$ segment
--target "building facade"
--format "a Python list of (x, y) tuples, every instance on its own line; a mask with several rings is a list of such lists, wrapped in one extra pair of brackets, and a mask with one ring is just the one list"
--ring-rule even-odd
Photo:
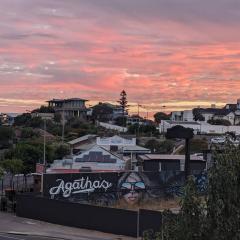
[(85, 103), (87, 100), (79, 98), (72, 98), (68, 99), (55, 99), (47, 101), (48, 102), (48, 106), (53, 108), (57, 114), (58, 113), (65, 115), (63, 116), (68, 119), (73, 117), (86, 118), (87, 109)]
[(124, 171), (126, 162), (121, 158), (116, 155), (115, 155), (103, 148), (99, 146), (95, 145), (88, 150), (82, 153), (75, 155), (71, 158), (68, 158), (60, 160), (54, 160), (53, 165), (52, 163), (49, 169), (47, 169), (48, 174), (49, 173), (66, 173), (89, 172), (105, 172)]

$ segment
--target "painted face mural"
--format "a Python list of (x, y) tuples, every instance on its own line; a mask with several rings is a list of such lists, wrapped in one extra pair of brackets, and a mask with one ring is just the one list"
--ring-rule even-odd
[(129, 173), (125, 175), (124, 175), (119, 183), (119, 186), (122, 197), (126, 202), (130, 204), (134, 204), (138, 203), (141, 199), (143, 194), (146, 189), (145, 183), (144, 182), (142, 178), (136, 173)]

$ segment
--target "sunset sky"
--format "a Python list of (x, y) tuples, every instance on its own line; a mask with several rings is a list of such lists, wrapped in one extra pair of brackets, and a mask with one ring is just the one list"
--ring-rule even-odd
[(130, 104), (140, 103), (146, 105), (150, 112), (163, 110), (162, 106), (166, 106), (165, 111), (203, 106), (209, 106), (212, 102), (220, 106), (227, 102), (235, 102), (240, 96), (240, 0), (235, 0), (0, 0), (0, 112), (23, 112), (35, 108), (51, 98), (81, 97), (91, 100), (90, 104), (100, 101), (116, 101), (122, 88), (126, 90)]

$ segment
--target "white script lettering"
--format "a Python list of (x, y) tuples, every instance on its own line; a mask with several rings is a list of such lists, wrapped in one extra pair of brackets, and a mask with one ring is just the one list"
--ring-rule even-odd
[(59, 183), (57, 186), (53, 187), (49, 190), (50, 195), (58, 195), (62, 193), (65, 198), (69, 197), (71, 194), (84, 193), (88, 193), (93, 192), (97, 189), (104, 189), (105, 193), (112, 185), (113, 184), (105, 180), (97, 180), (93, 181), (89, 180), (89, 177), (86, 178), (86, 180), (83, 176), (81, 179), (74, 180), (73, 182), (67, 182), (65, 183), (63, 179), (57, 179), (56, 182)]

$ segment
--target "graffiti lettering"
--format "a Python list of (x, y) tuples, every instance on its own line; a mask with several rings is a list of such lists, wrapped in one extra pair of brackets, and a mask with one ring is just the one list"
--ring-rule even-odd
[(65, 183), (63, 179), (57, 179), (56, 182), (59, 183), (57, 186), (53, 187), (49, 190), (50, 195), (58, 195), (62, 193), (63, 197), (67, 198), (68, 197), (72, 194), (83, 193), (89, 193), (93, 192), (97, 189), (104, 189), (106, 193), (106, 191), (112, 186), (112, 183), (108, 182), (105, 180), (97, 180), (93, 181), (89, 180), (89, 177), (85, 178), (83, 177), (80, 179), (74, 180), (74, 182), (67, 182)]

